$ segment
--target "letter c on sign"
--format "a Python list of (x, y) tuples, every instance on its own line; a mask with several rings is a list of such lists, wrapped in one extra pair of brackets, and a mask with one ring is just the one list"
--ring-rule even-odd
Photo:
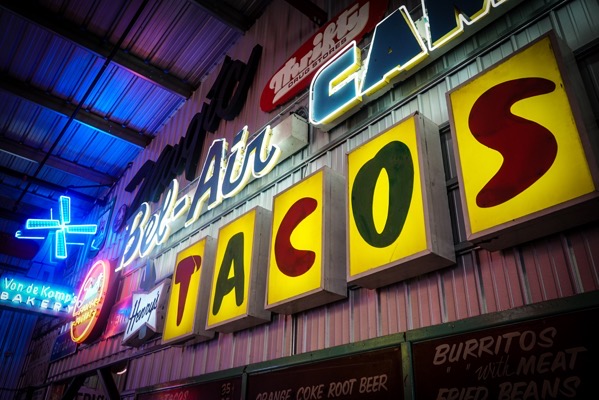
[(274, 253), (278, 268), (284, 274), (290, 277), (296, 277), (304, 274), (313, 266), (315, 259), (315, 255), (314, 251), (295, 249), (291, 243), (291, 235), (297, 226), (311, 214), (312, 214), (317, 207), (318, 203), (315, 199), (306, 197), (299, 200), (293, 204), (285, 215), (282, 220), (275, 239)]

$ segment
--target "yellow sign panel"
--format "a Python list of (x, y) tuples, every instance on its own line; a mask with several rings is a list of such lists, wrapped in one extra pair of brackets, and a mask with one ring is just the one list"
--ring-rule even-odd
[(334, 229), (342, 222), (343, 212), (339, 205), (343, 203), (343, 179), (325, 167), (275, 197), (273, 201), (273, 218), (268, 275), (266, 308), (285, 313), (291, 313), (321, 305), (346, 296), (346, 284), (337, 284), (344, 279), (344, 238), (342, 229)]
[(273, 203), (273, 233), (268, 274), (268, 288), (267, 305), (274, 304), (320, 288), (322, 279), (323, 215), (323, 172), (321, 171), (302, 181), (291, 190), (285, 192), (276, 197)]
[(455, 146), (459, 167), (463, 206), (467, 219), (467, 229), (470, 239), (487, 230), (494, 230), (502, 224), (512, 224), (519, 219), (596, 191), (556, 57), (553, 41), (547, 36), (493, 68), (479, 75), (449, 94)]
[(266, 210), (259, 208), (255, 208), (220, 229), (217, 241), (217, 248), (211, 288), (211, 293), (208, 311), (207, 328), (227, 332), (236, 330), (268, 321), (269, 313), (263, 310), (265, 277), (267, 257), (268, 235), (268, 228), (266, 218)]
[(210, 271), (213, 267), (213, 238), (207, 237), (182, 250), (177, 254), (175, 267), (163, 333), (163, 342), (168, 343), (186, 340), (191, 338), (200, 339), (210, 339), (214, 333), (205, 331), (206, 315), (206, 307), (208, 299)]
[(427, 242), (422, 192), (420, 163), (416, 132), (416, 117), (412, 117), (386, 131), (348, 154), (348, 218), (349, 280), (382, 267), (397, 263), (401, 259), (414, 255), (427, 249)]

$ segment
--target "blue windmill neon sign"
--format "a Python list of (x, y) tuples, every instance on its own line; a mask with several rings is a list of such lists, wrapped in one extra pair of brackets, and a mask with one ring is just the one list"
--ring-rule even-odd
[[(67, 251), (67, 245), (84, 245), (83, 241), (67, 241), (67, 238), (71, 239), (71, 235), (95, 235), (97, 231), (97, 224), (83, 224), (75, 225), (71, 224), (71, 201), (70, 197), (64, 196), (60, 196), (59, 201), (59, 219), (54, 219), (52, 213), (52, 208), (50, 211), (50, 219), (27, 219), (25, 226), (26, 230), (49, 230), (54, 234), (55, 246), (55, 257), (58, 259), (66, 259), (68, 254)], [(20, 239), (45, 239), (45, 237), (37, 236), (25, 236), (22, 231), (17, 231), (14, 236)]]

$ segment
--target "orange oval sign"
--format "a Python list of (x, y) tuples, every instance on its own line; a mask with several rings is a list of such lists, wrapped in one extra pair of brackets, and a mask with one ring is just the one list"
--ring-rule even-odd
[[(98, 322), (102, 316), (103, 307), (106, 302), (111, 274), (110, 263), (105, 260), (101, 260), (94, 263), (88, 272), (78, 293), (76, 304), (73, 311), (73, 321), (71, 325), (71, 337), (74, 342), (82, 343), (88, 340), (93, 340), (98, 332), (103, 329)], [(104, 307), (109, 309), (111, 307)]]

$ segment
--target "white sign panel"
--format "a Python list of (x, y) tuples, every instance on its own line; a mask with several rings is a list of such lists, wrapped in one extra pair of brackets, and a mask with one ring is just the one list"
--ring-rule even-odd
[(140, 292), (132, 294), (132, 304), (131, 313), (128, 318), (127, 325), (123, 338), (123, 344), (130, 346), (138, 346), (153, 338), (157, 333), (161, 333), (163, 328), (166, 309), (165, 307), (171, 281), (170, 279), (166, 279), (148, 292)]

